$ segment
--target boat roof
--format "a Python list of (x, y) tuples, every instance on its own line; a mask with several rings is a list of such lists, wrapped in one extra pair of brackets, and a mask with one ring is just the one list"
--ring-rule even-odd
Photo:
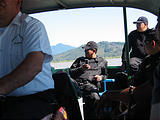
[(65, 9), (83, 8), (92, 7), (127, 7), (136, 8), (140, 9), (145, 10), (152, 13), (156, 15), (158, 15), (158, 13), (160, 6), (160, 0), (22, 0), (22, 12), (30, 14), (31, 13), (36, 13), (40, 12), (49, 11)]

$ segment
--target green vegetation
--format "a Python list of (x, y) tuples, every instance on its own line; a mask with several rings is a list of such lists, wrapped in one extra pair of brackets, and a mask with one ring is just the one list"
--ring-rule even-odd
[[(115, 58), (120, 57), (122, 53), (122, 49), (124, 44), (123, 42), (113, 42), (101, 41), (103, 42), (99, 42), (98, 45), (99, 48), (98, 49), (97, 55), (104, 58)], [(72, 61), (79, 57), (84, 56), (84, 49), (83, 51), (82, 46), (85, 46), (83, 45), (79, 47), (68, 51), (66, 52), (61, 53), (56, 55), (54, 55), (54, 59), (53, 62), (68, 61), (66, 62)]]

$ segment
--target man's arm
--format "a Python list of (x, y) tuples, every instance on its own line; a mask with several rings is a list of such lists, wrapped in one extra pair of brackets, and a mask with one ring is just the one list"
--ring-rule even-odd
[(86, 67), (83, 66), (88, 64), (81, 64), (80, 61), (81, 63), (81, 58), (77, 58), (79, 59), (76, 59), (74, 63), (73, 63), (69, 69), (69, 72), (72, 78), (76, 78), (82, 74), (84, 73), (85, 69), (87, 69), (87, 65)]
[(26, 84), (32, 80), (40, 71), (41, 73), (42, 67), (42, 66), (45, 54), (41, 52), (32, 52), (28, 54), (24, 60), (17, 68), (7, 75), (1, 78), (0, 79), (0, 94), (6, 95), (7, 94), (19, 87), (20, 87)]
[(104, 65), (101, 69), (101, 75), (96, 75), (94, 78), (97, 80), (95, 81), (100, 81), (106, 79), (107, 79), (108, 75), (107, 67), (108, 65), (108, 63), (105, 59), (104, 61)]
[(107, 69), (108, 63), (105, 59), (105, 63), (103, 68), (102, 69), (102, 75), (101, 73), (102, 77), (102, 80), (107, 79), (108, 75), (108, 70)]

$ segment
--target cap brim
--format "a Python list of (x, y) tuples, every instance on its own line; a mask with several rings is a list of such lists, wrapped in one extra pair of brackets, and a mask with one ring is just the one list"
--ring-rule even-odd
[(90, 49), (90, 47), (86, 46), (81, 47), (84, 49)]
[(144, 22), (142, 21), (135, 21), (137, 22), (133, 22), (133, 24), (136, 24)]

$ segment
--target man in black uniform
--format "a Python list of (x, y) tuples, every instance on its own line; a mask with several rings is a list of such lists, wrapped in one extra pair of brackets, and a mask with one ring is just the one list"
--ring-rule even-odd
[(94, 42), (94, 41), (90, 41), (83, 47), (81, 48), (85, 49), (85, 57), (81, 57), (77, 58), (70, 68), (69, 71), (71, 78), (73, 78), (81, 92), (85, 102), (84, 113), (86, 119), (96, 119), (94, 111), (97, 101), (100, 100), (99, 93), (98, 95), (100, 85), (100, 81), (101, 81), (107, 78), (107, 61), (100, 57), (99, 57), (96, 55), (98, 47), (97, 43)]
[(147, 52), (149, 52), (156, 55), (159, 59), (159, 61), (157, 61), (157, 65), (158, 64), (154, 70), (153, 78), (154, 82), (154, 86), (152, 92), (152, 102), (151, 113), (150, 120), (159, 120), (160, 118), (160, 10), (159, 13), (157, 28), (157, 32), (156, 30), (158, 41), (152, 41), (154, 40), (148, 41), (148, 45), (146, 46), (150, 47), (149, 51)]
[[(137, 29), (131, 32), (128, 37), (129, 48), (130, 56), (130, 65), (131, 75), (138, 71), (139, 67), (139, 66), (144, 58), (148, 55), (147, 54), (145, 50), (145, 42), (144, 44), (145, 37), (145, 33), (148, 29), (148, 20), (147, 18), (142, 16), (143, 17), (139, 17), (137, 21), (132, 23), (136, 24)], [(125, 71), (126, 67), (126, 60), (127, 62), (126, 55), (126, 46), (125, 43), (122, 51), (122, 67)]]
[[(120, 101), (126, 105), (126, 107), (128, 107), (128, 103), (131, 102), (129, 98), (130, 98), (136, 103), (135, 112), (134, 116), (131, 116), (135, 118), (129, 118), (137, 120), (138, 119), (149, 120), (152, 95), (153, 81), (155, 78), (155, 71), (159, 65), (160, 63), (160, 42), (157, 38), (155, 30), (150, 29), (144, 34), (146, 35), (145, 44), (146, 51), (148, 54), (148, 55), (144, 60), (140, 66), (139, 71), (134, 75), (132, 79), (133, 81), (132, 85), (134, 85), (130, 88), (127, 88), (123, 90), (115, 91), (108, 92), (104, 93), (101, 99), (98, 104), (97, 111), (101, 110), (100, 109), (104, 104), (104, 103), (108, 104), (108, 102), (113, 101)], [(133, 90), (132, 94), (128, 94), (130, 90)], [(157, 75), (159, 75), (159, 71), (156, 71)]]

